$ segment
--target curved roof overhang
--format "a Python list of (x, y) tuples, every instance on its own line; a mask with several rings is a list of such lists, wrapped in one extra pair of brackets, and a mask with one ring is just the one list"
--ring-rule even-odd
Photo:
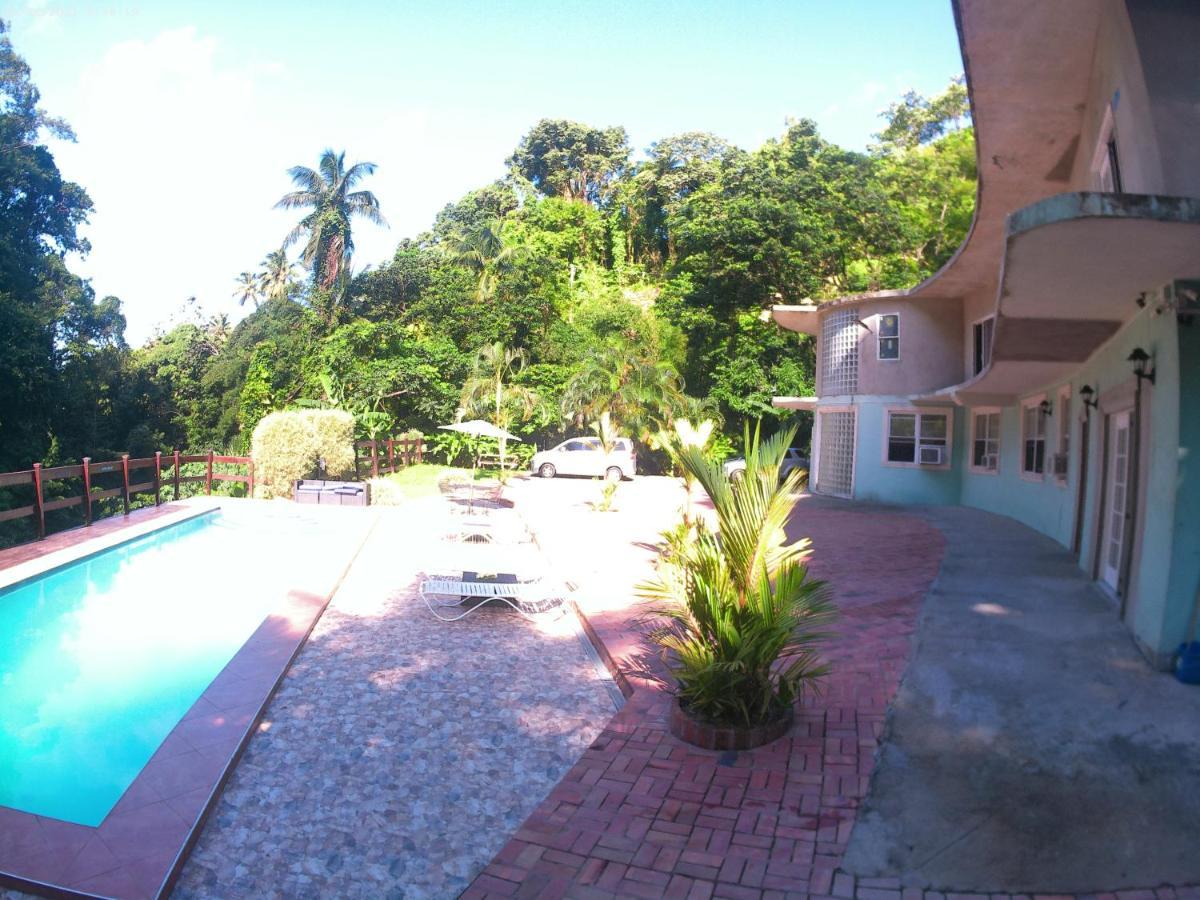
[(1007, 214), (1062, 190), (1067, 185), (1078, 150), (1091, 77), (1095, 40), (1104, 6), (1094, 0), (952, 0), (975, 129), (978, 180), (975, 211), (968, 235), (954, 256), (936, 273), (911, 289), (880, 291), (846, 296), (820, 305), (775, 306), (772, 315), (783, 328), (816, 334), (818, 311), (884, 299), (929, 299), (995, 295), (998, 283)]
[[(1058, 194), (1015, 212), (1008, 220), (1000, 284), (995, 305), (996, 322), (990, 365), (975, 378), (927, 396), (955, 398), (956, 402), (978, 404), (1008, 401), (1039, 386), (1064, 378), (1139, 312), (1146, 294), (1182, 276), (1200, 275), (1200, 199), (1082, 192)], [(1180, 272), (1181, 261), (1193, 260), (1196, 272)]]
[(813, 396), (809, 397), (776, 397), (772, 398), (772, 406), (777, 408), (786, 409), (810, 411), (814, 410), (817, 404), (818, 397)]

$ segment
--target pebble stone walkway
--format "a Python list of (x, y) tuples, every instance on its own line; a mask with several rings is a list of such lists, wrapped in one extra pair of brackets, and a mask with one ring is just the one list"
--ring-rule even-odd
[(434, 620), (415, 593), (414, 570), (428, 520), (407, 508), (388, 513), (374, 531), (280, 689), (184, 867), (173, 898), (452, 897), (458, 894), (583, 752), (614, 712), (613, 701), (573, 631), (562, 626), (548, 634), (506, 609), (487, 608), (457, 623)]

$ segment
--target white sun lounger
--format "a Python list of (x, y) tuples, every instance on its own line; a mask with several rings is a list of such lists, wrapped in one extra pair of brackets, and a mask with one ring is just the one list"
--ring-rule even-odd
[[(527, 618), (561, 608), (565, 599), (562, 592), (550, 591), (542, 579), (518, 582), (498, 582), (441, 578), (428, 578), (421, 581), (419, 593), (432, 613), (441, 620), (449, 622), (461, 619), (493, 600), (502, 601)], [(441, 611), (453, 608), (463, 610), (456, 615), (447, 615)]]

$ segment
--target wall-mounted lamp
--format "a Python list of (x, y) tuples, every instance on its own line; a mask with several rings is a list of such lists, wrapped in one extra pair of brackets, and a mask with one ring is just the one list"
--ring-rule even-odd
[(1135, 347), (1126, 360), (1134, 364), (1134, 373), (1139, 381), (1148, 380), (1151, 384), (1155, 383), (1156, 376), (1155, 369), (1152, 368), (1147, 371), (1147, 364), (1150, 360), (1150, 356), (1140, 347)]
[(1043, 417), (1048, 417), (1052, 415), (1052, 406), (1050, 402), (1044, 399), (1039, 403), (1038, 407), (1040, 412)]
[(1095, 399), (1095, 391), (1091, 385), (1085, 384), (1079, 389), (1079, 393), (1085, 408), (1094, 409), (1098, 407), (1098, 400)]

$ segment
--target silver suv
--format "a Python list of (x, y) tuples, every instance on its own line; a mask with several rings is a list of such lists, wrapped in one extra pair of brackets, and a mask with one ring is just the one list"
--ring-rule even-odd
[(576, 475), (607, 478), (614, 481), (633, 477), (636, 473), (636, 454), (632, 441), (627, 438), (618, 438), (614, 443), (613, 453), (606, 454), (599, 439), (595, 437), (578, 437), (569, 439), (552, 448), (536, 453), (531, 462), (531, 470), (544, 478), (551, 478), (557, 475)]

